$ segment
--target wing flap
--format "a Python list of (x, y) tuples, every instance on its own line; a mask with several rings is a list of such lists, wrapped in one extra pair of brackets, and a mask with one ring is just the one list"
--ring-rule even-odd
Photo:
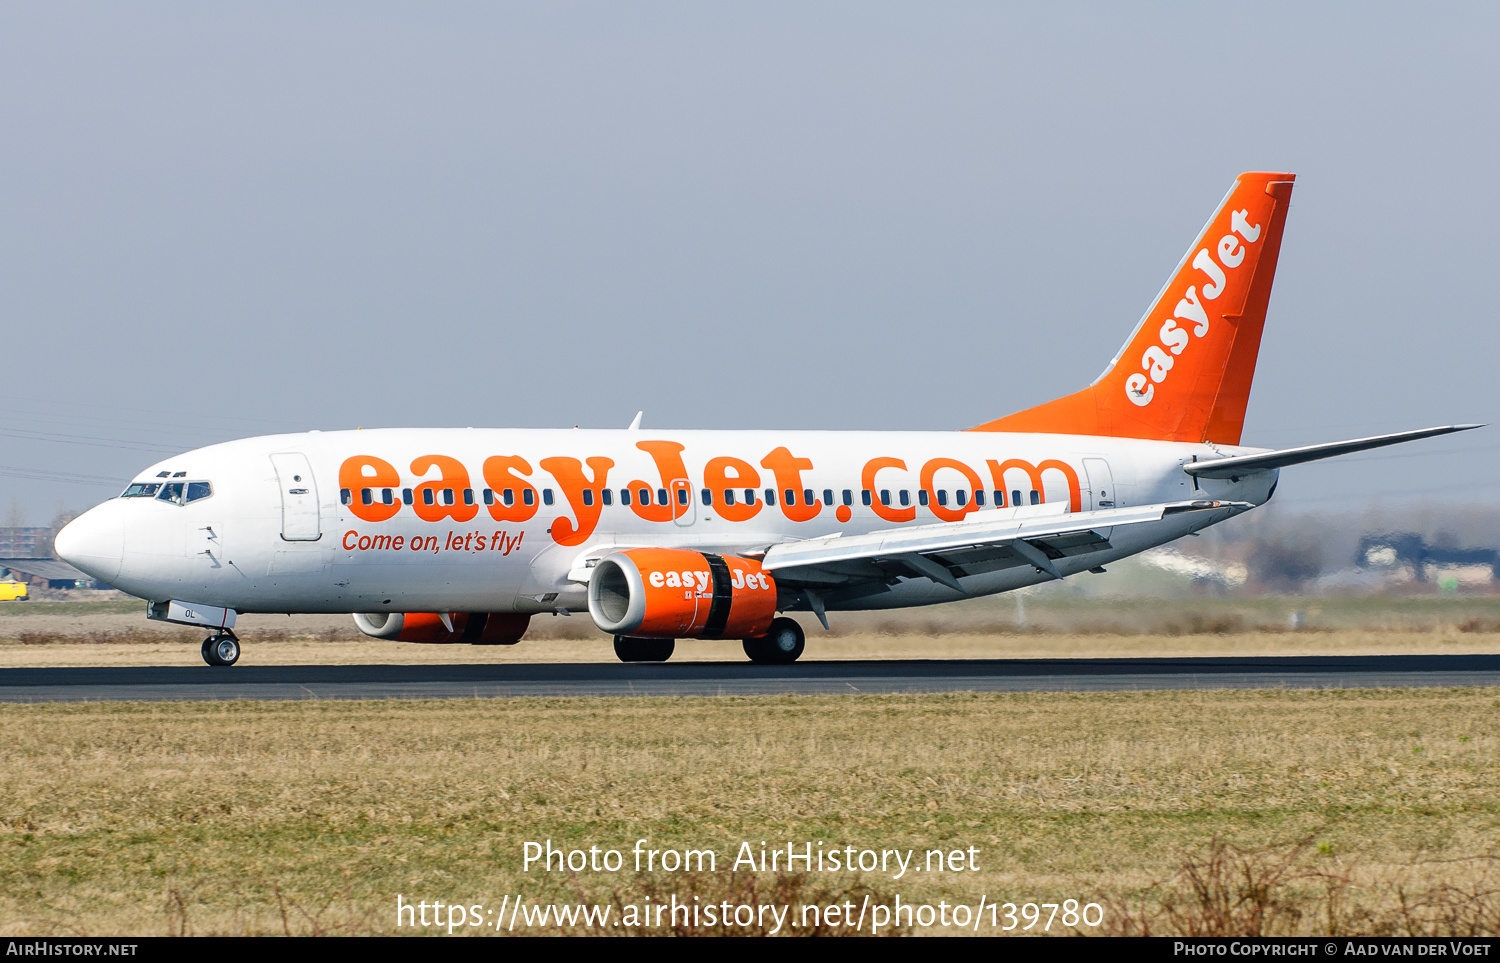
[(868, 582), (924, 577), (962, 592), (956, 579), (1027, 564), (1061, 579), (1055, 561), (1109, 549), (1113, 528), (1158, 521), (1170, 513), (1248, 509), (1247, 503), (1201, 500), (1068, 514), (1066, 503), (991, 511), (978, 519), (880, 531), (856, 536), (833, 535), (771, 546), (762, 564), (780, 583), (811, 588), (833, 588)]

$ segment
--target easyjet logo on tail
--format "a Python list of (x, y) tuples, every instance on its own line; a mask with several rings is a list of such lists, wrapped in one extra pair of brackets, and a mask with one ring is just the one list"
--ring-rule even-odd
[(1166, 284), (1102, 375), (1087, 387), (1054, 400), (977, 426), (978, 431), (1078, 434), (1188, 442), (1239, 443), (1294, 179), (1290, 173), (1242, 172), (1200, 233), (1196, 235)]
[(1205, 246), (1192, 258), (1191, 267), (1206, 277), (1200, 289), (1198, 285), (1190, 285), (1177, 303), (1172, 316), (1165, 320), (1158, 331), (1160, 343), (1146, 348), (1140, 359), (1142, 371), (1131, 374), (1125, 381), (1126, 396), (1133, 404), (1143, 407), (1150, 404), (1155, 394), (1155, 385), (1164, 382), (1178, 357), (1190, 344), (1189, 329), (1177, 327), (1179, 321), (1192, 324), (1192, 338), (1204, 338), (1210, 330), (1210, 320), (1203, 303), (1216, 300), (1224, 291), (1229, 279), (1228, 273), (1244, 264), (1248, 244), (1254, 244), (1261, 236), (1261, 224), (1250, 224), (1248, 210), (1241, 209), (1231, 213), (1231, 232), (1221, 237), (1216, 246), (1217, 260)]

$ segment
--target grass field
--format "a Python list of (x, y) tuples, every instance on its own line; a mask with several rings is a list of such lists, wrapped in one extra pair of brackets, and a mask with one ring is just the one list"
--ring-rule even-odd
[[(1106, 908), (1104, 926), (1082, 932), (1496, 932), (1500, 907), (1500, 689), (793, 697), (0, 706), (0, 934), (396, 933), (396, 897), (498, 907), (507, 893), (545, 902), (595, 900), (620, 905), (652, 899), (879, 901), (1094, 901)], [(975, 847), (978, 872), (726, 874), (740, 842), (950, 850)], [(630, 850), (638, 838), (655, 848), (712, 848), (721, 860), (714, 874), (524, 873), (522, 843), (549, 839), (557, 846)]]

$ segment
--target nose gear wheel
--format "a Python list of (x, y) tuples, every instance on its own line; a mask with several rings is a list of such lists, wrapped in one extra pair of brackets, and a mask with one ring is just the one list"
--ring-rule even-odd
[(231, 633), (222, 633), (207, 638), (203, 641), (200, 652), (205, 662), (211, 666), (229, 666), (236, 663), (240, 655), (240, 645), (238, 639)]

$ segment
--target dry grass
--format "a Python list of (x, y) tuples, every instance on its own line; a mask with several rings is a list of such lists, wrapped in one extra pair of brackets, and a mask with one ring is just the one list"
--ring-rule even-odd
[[(807, 659), (1057, 658), (1285, 655), (1500, 654), (1500, 598), (1299, 599), (1295, 598), (1150, 600), (1022, 599), (1004, 596), (911, 611), (833, 614), (831, 633), (807, 616), (800, 617), (808, 631)], [(242, 616), (236, 628), (244, 642), (242, 664), (375, 664), (614, 661), (609, 638), (596, 630), (587, 615), (534, 617), (525, 641), (515, 646), (419, 645), (375, 641), (358, 634), (349, 615), (250, 615)], [(0, 666), (197, 665), (204, 631), (146, 621), (139, 603), (40, 603), (32, 609), (6, 609), (0, 620)], [(743, 661), (738, 642), (679, 640), (676, 660)]]
[[(1493, 860), (1500, 852), (1500, 689), (717, 698), (153, 704), (0, 706), (0, 934), (392, 933), (395, 895), (497, 906), (507, 893), (544, 901), (638, 901), (646, 895), (774, 894), (795, 885), (830, 896), (869, 890), (910, 900), (1095, 900), (1110, 906), (1106, 929), (1163, 933), (1210, 925), (1233, 931), (1364, 932), (1404, 918), (1439, 933), (1471, 926), (1494, 934)], [(916, 849), (978, 847), (980, 871), (906, 876), (816, 874), (800, 883), (770, 876), (729, 878), (726, 865), (741, 841)], [(662, 874), (522, 872), (522, 842), (549, 839), (560, 847), (710, 847), (720, 854), (719, 872), (695, 881)], [(1241, 875), (1264, 908), (1257, 919), (1234, 909)]]
[(1500, 934), (1500, 855), (1439, 859), (1414, 858), (1405, 865), (1365, 869), (1358, 860), (1329, 862), (1315, 855), (1313, 834), (1290, 846), (1244, 849), (1216, 839), (1201, 851), (1185, 858), (1176, 876), (1151, 887), (1136, 897), (1111, 903), (1106, 932), (1110, 935), (1141, 936), (1164, 935), (1197, 937), (1325, 935), (1329, 936), (1482, 937)]

